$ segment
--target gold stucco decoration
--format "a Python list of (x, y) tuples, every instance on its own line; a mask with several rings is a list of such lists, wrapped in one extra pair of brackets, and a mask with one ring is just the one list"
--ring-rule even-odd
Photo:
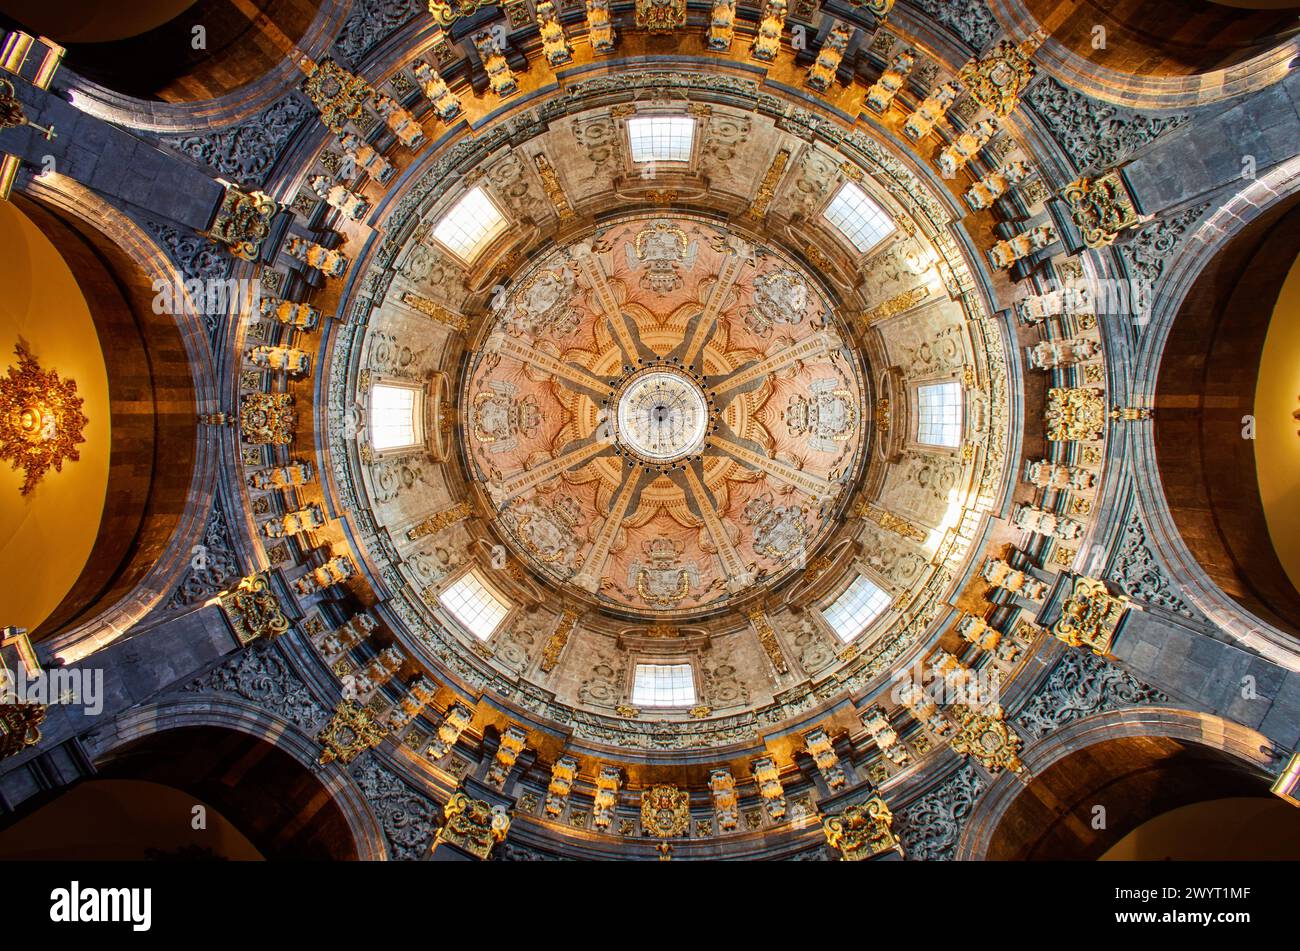
[(670, 838), (683, 835), (687, 830), (690, 818), (688, 792), (672, 785), (661, 784), (650, 787), (642, 793), (641, 812), (642, 828), (646, 834), (662, 838)]
[(884, 800), (878, 796), (873, 796), (862, 803), (849, 806), (841, 814), (826, 816), (823, 820), (823, 830), (829, 845), (838, 851), (842, 861), (858, 861), (872, 858), (892, 849), (902, 854), (901, 845), (892, 830), (893, 815)]
[(45, 370), (23, 344), (19, 343), (15, 348), (19, 365), (7, 367), (7, 376), (0, 377), (0, 460), (7, 460), (13, 470), (23, 470), (26, 476), (19, 492), (25, 496), (32, 491), (50, 469), (61, 472), (65, 461), (79, 461), (78, 444), (85, 442), (83, 430), (89, 419), (80, 411), (84, 401), (77, 393), (76, 380), (62, 379), (54, 370)]

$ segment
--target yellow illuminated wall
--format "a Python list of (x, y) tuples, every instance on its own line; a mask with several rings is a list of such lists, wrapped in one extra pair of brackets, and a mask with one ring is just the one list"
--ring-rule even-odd
[(1300, 591), (1300, 421), (1291, 416), (1300, 406), (1300, 265), (1299, 261), (1292, 266), (1276, 303), (1261, 359), (1254, 411), (1256, 422), (1255, 456), (1261, 498), (1272, 544), (1282, 565), (1293, 585)]
[(78, 578), (93, 548), (105, 502), (111, 438), (106, 367), (90, 312), (74, 277), (56, 249), (24, 214), (7, 201), (0, 206), (0, 374), (16, 363), (13, 352), (20, 336), (43, 367), (75, 380), (89, 421), (83, 432), (87, 440), (79, 446), (80, 462), (65, 462), (62, 474), (51, 469), (29, 496), (20, 495), (23, 474), (0, 462), (0, 625), (13, 625), (34, 630), (57, 606)]

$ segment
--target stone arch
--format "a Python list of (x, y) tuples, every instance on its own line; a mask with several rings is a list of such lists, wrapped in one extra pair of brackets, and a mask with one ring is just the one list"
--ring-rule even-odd
[[(1230, 4), (1207, 0), (1074, 0), (1065, 4), (1050, 0), (1001, 0), (1006, 22), (1036, 23), (1050, 36), (1036, 57), (1048, 71), (1073, 86), (1099, 98), (1142, 108), (1189, 107), (1259, 89), (1285, 77), (1300, 45), (1296, 24), (1297, 5), (1244, 0)], [(1104, 48), (1098, 48), (1099, 28), (1104, 28)]]
[[(110, 61), (102, 84), (79, 70), (77, 58), (70, 53), (55, 79), (54, 87), (62, 91), (81, 110), (122, 126), (162, 133), (220, 134), (220, 130), (250, 119), (285, 98), (285, 92), (300, 82), (303, 76), (295, 62), (273, 47), (243, 14), (239, 15), (251, 32), (233, 43), (237, 56), (245, 44), (263, 45), (258, 57), (271, 60), (252, 72), (242, 66), (233, 72), (216, 70), (205, 91), (194, 87), (189, 94), (165, 101), (115, 86), (118, 62)], [(304, 0), (316, 10), (308, 26), (292, 45), (309, 57), (317, 61), (337, 53), (332, 47), (340, 30), (352, 22), (351, 0)], [(234, 0), (218, 0), (225, 7), (232, 8), (238, 5)], [(369, 29), (363, 15), (357, 29)], [(0, 11), (0, 24), (12, 20)], [(104, 43), (104, 47), (116, 47), (119, 43)], [(188, 32), (180, 40), (188, 45)], [(131, 54), (120, 54), (126, 62)]]
[(104, 20), (75, 15), (65, 19), (58, 9), (33, 9), (29, 3), (7, 4), (22, 28), (47, 36), (66, 47), (65, 66), (83, 78), (122, 95), (149, 102), (183, 103), (212, 99), (231, 94), (281, 66), (286, 56), (280, 46), (309, 41), (326, 4), (319, 0), (198, 0), (187, 4), (156, 2), (138, 4), (137, 21), (123, 28), (123, 20), (116, 18), (106, 32)]
[(1155, 453), (1165, 497), (1183, 540), (1217, 586), (1257, 617), (1300, 637), (1300, 595), (1288, 578), (1271, 544), (1259, 490), (1254, 442), (1241, 437), (1243, 419), (1255, 412), (1255, 394), (1263, 346), (1279, 291), (1300, 250), (1300, 195), (1292, 195), (1257, 218), (1224, 245), (1198, 276), (1182, 302), (1164, 347), (1156, 392), (1154, 430)]
[[(1078, 721), (1029, 747), (1022, 757), (1029, 779), (1005, 772), (993, 780), (972, 811), (956, 850), (957, 859), (1094, 859), (1147, 820), (1184, 805), (1229, 796), (1266, 796), (1274, 767), (1273, 745), (1260, 733), (1221, 717), (1170, 708), (1142, 707), (1096, 714)], [(1095, 829), (1092, 821), (1096, 804), (1106, 806), (1106, 829)]]
[[(1261, 236), (1280, 228), (1293, 229), (1300, 184), (1300, 160), (1292, 159), (1267, 172), (1215, 210), (1186, 207), (1169, 212), (1165, 217), (1191, 216), (1184, 238), (1174, 241), (1161, 263), (1149, 324), (1138, 330), (1142, 338), (1133, 375), (1132, 393), (1145, 395), (1155, 409), (1153, 422), (1131, 425), (1128, 435), (1128, 462), (1150, 542), (1185, 600), (1245, 647), (1293, 670), (1300, 662), (1295, 605), (1273, 572), (1267, 592), (1241, 578), (1231, 552), (1242, 552), (1242, 537), (1259, 548), (1244, 525), (1246, 516), (1260, 507), (1257, 498), (1232, 520), (1229, 546), (1210, 506), (1190, 504), (1196, 478), (1205, 493), (1205, 461), (1190, 472), (1174, 473), (1174, 484), (1188, 484), (1188, 504), (1166, 494), (1166, 470), (1173, 462), (1176, 438), (1200, 438), (1203, 425), (1223, 435), (1230, 410), (1235, 412), (1242, 396), (1231, 394), (1232, 406), (1202, 419), (1199, 406), (1208, 397), (1203, 378), (1198, 390), (1172, 383), (1205, 366), (1210, 356), (1229, 380), (1234, 370), (1229, 351), (1212, 354), (1212, 341), (1203, 341), (1198, 354), (1196, 333), (1178, 331), (1179, 321), (1199, 307), (1216, 328), (1232, 298), (1232, 279), (1222, 267), (1244, 272), (1256, 257), (1254, 302), (1271, 287), (1275, 299), (1279, 282), (1267, 255), (1256, 255)], [(1236, 557), (1268, 560), (1272, 553), (1247, 550)], [(1188, 542), (1198, 523), (1206, 527), (1197, 540), (1203, 551)], [(1254, 486), (1252, 469), (1250, 485), (1229, 486), (1239, 497)], [(1234, 420), (1233, 439), (1240, 444), (1240, 412)], [(1248, 459), (1233, 476), (1241, 482)], [(1236, 443), (1228, 443), (1227, 452), (1237, 452)], [(1182, 370), (1168, 370), (1180, 361)]]
[(108, 643), (161, 602), (174, 588), (189, 565), (191, 549), (201, 538), (213, 495), (212, 472), (218, 452), (217, 435), (200, 431), (196, 414), (212, 405), (214, 390), (211, 350), (200, 317), (187, 307), (174, 314), (155, 314), (152, 305), (156, 280), (174, 287), (184, 281), (170, 260), (138, 226), (118, 210), (70, 180), (53, 175), (49, 181), (31, 178), (13, 198), (36, 221), (65, 259), (90, 303), (96, 329), (107, 356), (113, 435), (109, 496), (93, 553), (77, 583), (36, 636), (67, 659), (75, 659)]
[(286, 723), (240, 700), (205, 697), (203, 701), (189, 699), (136, 708), (87, 740), (87, 753), (101, 776), (146, 779), (186, 791), (215, 806), (269, 858), (382, 860), (389, 857), (384, 835), (365, 798), (345, 768), (335, 763), (324, 768), (317, 763), (320, 748)]

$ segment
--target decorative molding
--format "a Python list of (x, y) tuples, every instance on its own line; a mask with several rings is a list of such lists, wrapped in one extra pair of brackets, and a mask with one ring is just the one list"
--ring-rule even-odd
[(1163, 608), (1193, 620), (1201, 620), (1203, 616), (1175, 593), (1164, 568), (1154, 553), (1147, 537), (1146, 529), (1139, 514), (1133, 511), (1123, 529), (1122, 546), (1109, 569), (1108, 576), (1135, 600)]
[(352, 62), (357, 62), (390, 35), (404, 26), (413, 19), (427, 15), (427, 2), (423, 0), (355, 0), (352, 4), (353, 13), (345, 22), (334, 44), (336, 48)]
[(910, 5), (945, 27), (975, 51), (983, 50), (1002, 32), (1002, 28), (984, 0), (910, 0)]
[(183, 688), (187, 692), (209, 692), (232, 693), (252, 703), (265, 712), (293, 724), (309, 736), (317, 735), (329, 717), (329, 712), (311, 693), (273, 642), (259, 640), (224, 663)]
[(220, 175), (229, 177), (246, 186), (261, 185), (289, 142), (312, 112), (311, 107), (296, 90), (249, 119), (217, 131), (176, 136), (161, 136), (160, 142), (209, 167)]
[(438, 807), (435, 802), (421, 794), (386, 767), (372, 754), (363, 754), (351, 768), (351, 775), (381, 825), (389, 846), (390, 857), (397, 860), (417, 860), (426, 857), (437, 831)]
[(1137, 680), (1124, 670), (1087, 649), (1068, 649), (1029, 700), (1016, 715), (1014, 723), (1030, 738), (1036, 740), (1075, 720), (1100, 712), (1138, 705), (1167, 703), (1169, 699), (1165, 694)]
[(236, 553), (222, 503), (218, 497), (214, 502), (201, 542), (192, 549), (189, 569), (168, 604), (172, 608), (183, 607), (207, 600), (227, 587), (231, 581), (240, 576), (240, 559)]
[(1044, 76), (1029, 89), (1023, 98), (1032, 107), (1079, 170), (1116, 166), (1163, 134), (1184, 125), (1191, 117), (1186, 114), (1156, 116), (1098, 101), (1065, 86), (1051, 76)]
[(1203, 216), (1211, 204), (1207, 202), (1189, 208), (1175, 215), (1157, 220), (1134, 232), (1130, 238), (1118, 246), (1126, 268), (1133, 279), (1143, 281), (1147, 289), (1148, 300), (1154, 300), (1154, 288), (1162, 276), (1167, 263), (1174, 257), (1193, 225)]
[(962, 764), (946, 781), (927, 794), (899, 810), (896, 821), (897, 833), (905, 857), (910, 860), (952, 860), (965, 823), (986, 786), (985, 780), (977, 769), (968, 762)]

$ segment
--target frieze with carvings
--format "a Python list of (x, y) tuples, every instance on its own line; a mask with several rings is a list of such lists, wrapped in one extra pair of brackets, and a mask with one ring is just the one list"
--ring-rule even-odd
[(208, 166), (217, 173), (248, 185), (261, 185), (289, 142), (312, 111), (299, 93), (293, 92), (251, 118), (219, 131), (175, 136), (162, 136), (160, 142)]
[(1155, 116), (1096, 100), (1063, 85), (1052, 76), (1044, 76), (1025, 93), (1025, 101), (1033, 107), (1078, 169), (1082, 170), (1116, 166), (1160, 136), (1187, 123), (1191, 117), (1186, 114)]
[(1140, 515), (1134, 510), (1124, 526), (1120, 550), (1109, 570), (1109, 577), (1123, 588), (1134, 599), (1169, 610), (1191, 619), (1199, 620), (1204, 617), (1175, 593), (1166, 571), (1154, 553)]
[(969, 763), (963, 763), (950, 777), (932, 791), (899, 810), (897, 819), (898, 835), (905, 857), (910, 860), (932, 861), (953, 859), (963, 828), (979, 797), (986, 787), (986, 781), (977, 769)]
[(1039, 739), (1074, 721), (1093, 714), (1132, 706), (1166, 704), (1170, 698), (1160, 691), (1140, 682), (1120, 667), (1088, 650), (1073, 649), (1066, 651), (1034, 694), (1015, 716), (1016, 727), (1031, 739)]
[(437, 831), (438, 806), (433, 801), (409, 785), (371, 753), (362, 755), (350, 768), (351, 775), (379, 822), (388, 844), (390, 858), (405, 861), (419, 860), (426, 857)]
[[(1148, 289), (1154, 289), (1162, 276), (1166, 265), (1175, 255), (1194, 226), (1210, 207), (1208, 202), (1185, 209), (1174, 215), (1158, 219), (1130, 235), (1118, 246), (1126, 268), (1132, 278), (1142, 281)], [(1154, 294), (1154, 290), (1148, 290), (1148, 295)]]
[(311, 693), (274, 642), (258, 640), (220, 666), (187, 685), (184, 691), (198, 693), (213, 692), (233, 694), (255, 705), (258, 709), (293, 724), (309, 736), (317, 735), (331, 714)]

